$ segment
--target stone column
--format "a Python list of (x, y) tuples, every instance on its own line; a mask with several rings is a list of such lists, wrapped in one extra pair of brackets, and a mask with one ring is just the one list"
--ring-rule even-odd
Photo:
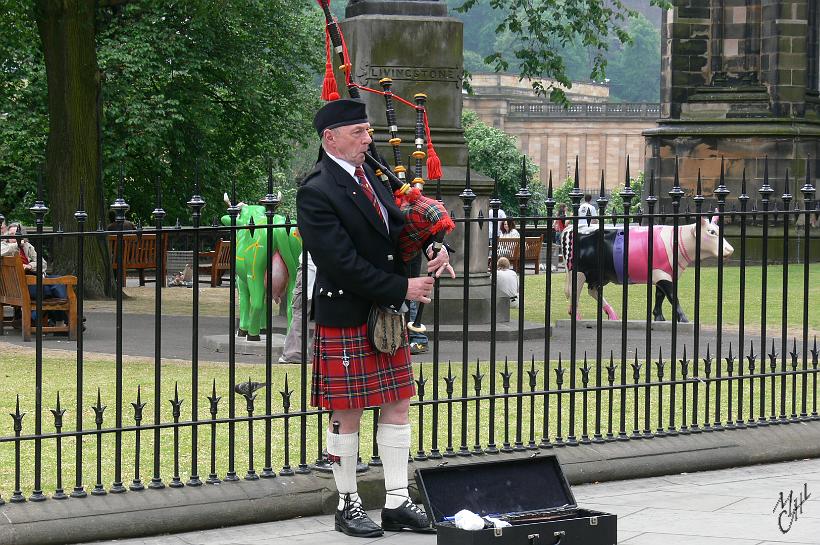
[(806, 111), (806, 93), (808, 82), (808, 69), (807, 60), (809, 31), (808, 20), (808, 0), (763, 0), (762, 5), (763, 34), (764, 38), (761, 52), (763, 80), (772, 83), (772, 111), (774, 115), (785, 117), (803, 117)]
[[(445, 2), (422, 0), (387, 1), (382, 0), (356, 0), (348, 3), (345, 19), (340, 22), (350, 53), (355, 82), (380, 91), (379, 80), (387, 76), (393, 80), (392, 91), (411, 102), (415, 93), (426, 93), (432, 139), (443, 166), (441, 189), (446, 207), (456, 219), (464, 217), (460, 194), (465, 186), (467, 151), (461, 124), (463, 55), (463, 23), (448, 16)], [(457, 252), (452, 259), (458, 278), (442, 281), (441, 300), (441, 324), (462, 324), (464, 273), (465, 265), (470, 270), (470, 324), (486, 324), (490, 322), (490, 278), (487, 272), (488, 225), (471, 224), (470, 264), (464, 264), (464, 223), (457, 223), (456, 229), (446, 240)], [(374, 137), (382, 154), (392, 162), (383, 96), (362, 92), (375, 133)], [(395, 101), (403, 163), (407, 165), (407, 156), (412, 152), (416, 119), (415, 110)], [(472, 188), (477, 197), (473, 203), (472, 217), (487, 217), (488, 202), (492, 187), (492, 180), (472, 172)], [(499, 306), (499, 319), (509, 321), (509, 309)], [(424, 193), (433, 197), (437, 187), (428, 184)], [(430, 321), (432, 316), (425, 315), (425, 321)]]
[(808, 49), (816, 42), (817, 9), (812, 0), (673, 0), (674, 8), (666, 12), (662, 32), (662, 116), (656, 128), (644, 132), (650, 152), (645, 163), (646, 171), (654, 170), (659, 181), (658, 195), (666, 206), (674, 175), (675, 158), (679, 158), (682, 187), (689, 193), (693, 193), (698, 171), (703, 173), (705, 197), (710, 198), (719, 173), (721, 157), (725, 157), (730, 201), (737, 197), (744, 168), (750, 183), (749, 194), (755, 196), (763, 175), (763, 158), (768, 155), (771, 181), (777, 192), (782, 191), (782, 181), (788, 168), (792, 177), (805, 175), (806, 158), (817, 158), (820, 147), (820, 107), (812, 67), (817, 61), (817, 53)]

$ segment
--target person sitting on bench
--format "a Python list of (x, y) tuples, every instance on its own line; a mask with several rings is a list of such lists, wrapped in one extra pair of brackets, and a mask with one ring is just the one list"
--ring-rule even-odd
[[(1, 239), (0, 244), (0, 256), (9, 256), (20, 255), (23, 263), (23, 267), (26, 274), (37, 275), (37, 254), (33, 245), (25, 238), (26, 232), (23, 226), (18, 222), (12, 222), (8, 227), (5, 234), (11, 236), (17, 236), (17, 239)], [(59, 284), (42, 285), (44, 299), (54, 298), (67, 299), (67, 286)], [(68, 317), (64, 311), (51, 311), (50, 316), (50, 321), (56, 322), (60, 321), (67, 322)], [(29, 293), (32, 300), (37, 298), (37, 285), (28, 285)], [(44, 277), (57, 277), (54, 275), (47, 275), (47, 262), (43, 258), (42, 263), (42, 273)], [(36, 311), (32, 311), (31, 321), (36, 320)]]

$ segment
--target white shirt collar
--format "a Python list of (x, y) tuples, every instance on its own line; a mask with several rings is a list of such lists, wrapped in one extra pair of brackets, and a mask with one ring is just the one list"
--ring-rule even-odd
[(335, 162), (341, 167), (352, 177), (356, 180), (355, 173), (356, 166), (345, 160), (336, 157), (330, 153), (325, 149), (325, 154), (331, 159)]

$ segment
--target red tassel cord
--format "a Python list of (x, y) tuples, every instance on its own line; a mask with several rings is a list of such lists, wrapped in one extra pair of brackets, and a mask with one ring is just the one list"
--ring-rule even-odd
[(324, 80), (323, 82), (321, 98), (326, 101), (332, 101), (340, 99), (335, 77), (333, 71), (333, 67), (331, 55), (331, 51), (329, 31), (326, 26), (325, 32), (326, 52), (326, 62)]
[(427, 174), (429, 180), (437, 180), (442, 178), (442, 169), (441, 162), (432, 144), (431, 135), (427, 113), (425, 108), (424, 116), (424, 120), (427, 144)]

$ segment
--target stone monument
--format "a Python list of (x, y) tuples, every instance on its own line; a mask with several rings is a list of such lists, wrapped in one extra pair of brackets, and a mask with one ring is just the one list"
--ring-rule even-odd
[(805, 177), (806, 159), (811, 156), (813, 174), (818, 172), (820, 153), (820, 48), (818, 44), (819, 6), (817, 0), (672, 0), (674, 7), (665, 13), (662, 34), (661, 118), (656, 128), (644, 132), (648, 147), (645, 171), (653, 170), (660, 181), (657, 195), (666, 201), (674, 179), (675, 157), (679, 157), (680, 178), (686, 192), (692, 194), (699, 168), (703, 173), (704, 193), (709, 198), (718, 182), (721, 156), (726, 158), (726, 175), (730, 201), (738, 196), (744, 167), (749, 181), (749, 195), (754, 201), (763, 178), (764, 157), (768, 156), (770, 180), (777, 196), (783, 193), (786, 169), (792, 179)]
[[(432, 140), (442, 163), (441, 189), (446, 207), (456, 219), (464, 217), (463, 201), (459, 197), (465, 186), (467, 151), (461, 124), (463, 56), (463, 23), (448, 16), (446, 3), (436, 0), (351, 0), (346, 9), (346, 18), (340, 22), (349, 49), (355, 82), (381, 91), (379, 80), (387, 76), (393, 80), (392, 92), (410, 101), (417, 92), (428, 95), (427, 106)], [(470, 234), (469, 282), (470, 286), (469, 324), (488, 324), (490, 320), (490, 278), (487, 272), (488, 223), (472, 224)], [(458, 276), (456, 280), (441, 280), (441, 324), (455, 326), (463, 321), (464, 251), (464, 223), (459, 223), (446, 240), (457, 252), (451, 259)], [(375, 130), (374, 138), (383, 156), (392, 160), (383, 96), (362, 92), (362, 99), (366, 102), (370, 121)], [(397, 103), (395, 107), (404, 165), (413, 149), (416, 121), (416, 110)], [(473, 172), (471, 188), (476, 195), (470, 217), (487, 217), (488, 203), (493, 184), (491, 180)], [(509, 321), (509, 313), (503, 299), (499, 301), (499, 320)], [(435, 196), (436, 185), (430, 182), (425, 188), (426, 195)], [(423, 320), (429, 323), (432, 319), (432, 309), (428, 309)], [(341, 94), (345, 93), (344, 82), (339, 78), (338, 84)]]

